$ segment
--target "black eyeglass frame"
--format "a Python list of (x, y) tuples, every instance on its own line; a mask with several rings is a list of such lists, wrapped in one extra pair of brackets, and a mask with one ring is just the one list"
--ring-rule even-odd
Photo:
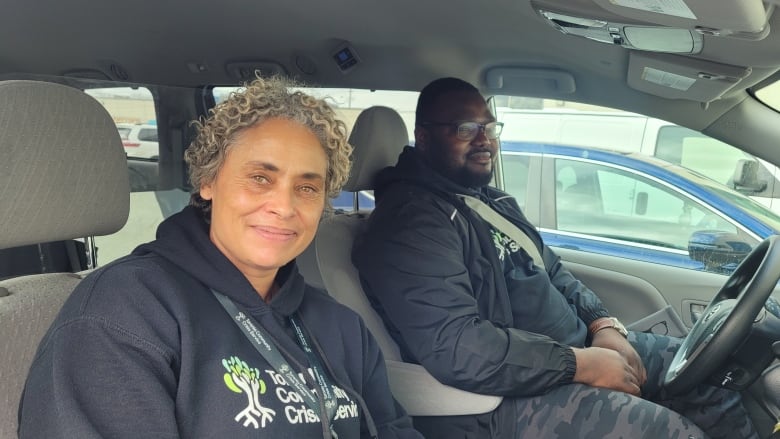
[[(462, 121), (460, 122), (423, 122), (417, 125), (422, 127), (431, 126), (446, 126), (455, 127), (456, 131), (456, 136), (460, 139), (466, 141), (472, 140), (477, 137), (480, 131), (484, 133), (489, 140), (494, 140), (499, 138), (503, 128), (504, 124), (503, 122), (494, 121), (485, 123), (480, 123), (472, 121)], [(470, 125), (478, 127), (474, 135), (470, 137), (462, 137), (460, 134), (463, 125)], [(489, 125), (495, 125), (495, 137), (489, 137), (487, 127)]]

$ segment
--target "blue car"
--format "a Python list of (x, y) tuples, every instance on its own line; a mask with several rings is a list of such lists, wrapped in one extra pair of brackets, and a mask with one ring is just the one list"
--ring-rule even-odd
[(780, 231), (780, 217), (748, 197), (688, 169), (645, 155), (559, 145), (513, 142), (502, 142), (502, 172), (505, 190), (516, 197), (528, 218), (539, 229), (549, 246), (717, 273), (730, 273), (750, 250), (763, 239)]
[[(342, 191), (339, 196), (332, 200), (331, 201), (334, 211), (339, 212), (349, 212), (353, 210), (355, 206), (355, 192)], [(358, 208), (362, 210), (371, 210), (375, 207), (373, 192), (371, 191), (358, 191), (357, 196)]]

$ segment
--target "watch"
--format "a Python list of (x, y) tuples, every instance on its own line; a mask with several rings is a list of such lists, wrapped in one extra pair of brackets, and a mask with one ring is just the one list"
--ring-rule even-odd
[(628, 332), (624, 325), (615, 317), (607, 317), (598, 319), (591, 324), (588, 329), (591, 335), (592, 336), (603, 329), (609, 328), (613, 328), (619, 332), (623, 336), (627, 338)]

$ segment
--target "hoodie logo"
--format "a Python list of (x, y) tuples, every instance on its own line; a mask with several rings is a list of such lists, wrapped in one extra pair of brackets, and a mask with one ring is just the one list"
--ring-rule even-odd
[(497, 251), (499, 260), (503, 262), (505, 257), (506, 250), (502, 243), (502, 237), (501, 233), (493, 229), (491, 229), (492, 240)]
[[(292, 425), (298, 425), (311, 424), (320, 422), (319, 414), (307, 406), (303, 397), (293, 390), (279, 371), (266, 369), (262, 371), (252, 367), (238, 357), (233, 356), (228, 359), (222, 359), (222, 365), (227, 372), (223, 375), (224, 382), (228, 389), (239, 394), (244, 394), (248, 405), (234, 417), (235, 421), (245, 427), (251, 426), (256, 429), (264, 428), (277, 418)], [(346, 392), (337, 386), (332, 386), (336, 400), (330, 403), (337, 405), (334, 420), (359, 418), (359, 408)], [(278, 404), (284, 407), (276, 407), (281, 411), (278, 417), (276, 410), (263, 406), (260, 402), (260, 395), (266, 395), (265, 403)], [(314, 372), (310, 368), (308, 372), (311, 378), (315, 378)], [(303, 374), (299, 372), (300, 380), (305, 381)], [(265, 375), (266, 381), (260, 378), (261, 373)], [(310, 389), (316, 393), (318, 389)]]
[(237, 423), (243, 423), (244, 428), (251, 425), (256, 429), (266, 426), (266, 422), (272, 422), (276, 413), (274, 410), (262, 406), (259, 401), (259, 395), (265, 394), (266, 390), (265, 382), (260, 377), (260, 373), (258, 369), (249, 366), (239, 358), (234, 356), (227, 360), (223, 359), (222, 364), (227, 371), (224, 375), (224, 381), (227, 387), (234, 392), (239, 393), (244, 393), (247, 399), (247, 407), (243, 410), (234, 418)]
[(494, 245), (498, 253), (498, 257), (501, 262), (503, 262), (507, 254), (515, 253), (519, 251), (520, 247), (515, 241), (498, 231), (492, 228), (491, 229), (491, 233)]

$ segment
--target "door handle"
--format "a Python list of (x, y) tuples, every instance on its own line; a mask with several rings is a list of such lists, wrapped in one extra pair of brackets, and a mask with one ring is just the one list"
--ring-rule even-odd
[(690, 304), (691, 321), (694, 323), (701, 317), (704, 312), (705, 308), (706, 310), (706, 305), (697, 303)]

